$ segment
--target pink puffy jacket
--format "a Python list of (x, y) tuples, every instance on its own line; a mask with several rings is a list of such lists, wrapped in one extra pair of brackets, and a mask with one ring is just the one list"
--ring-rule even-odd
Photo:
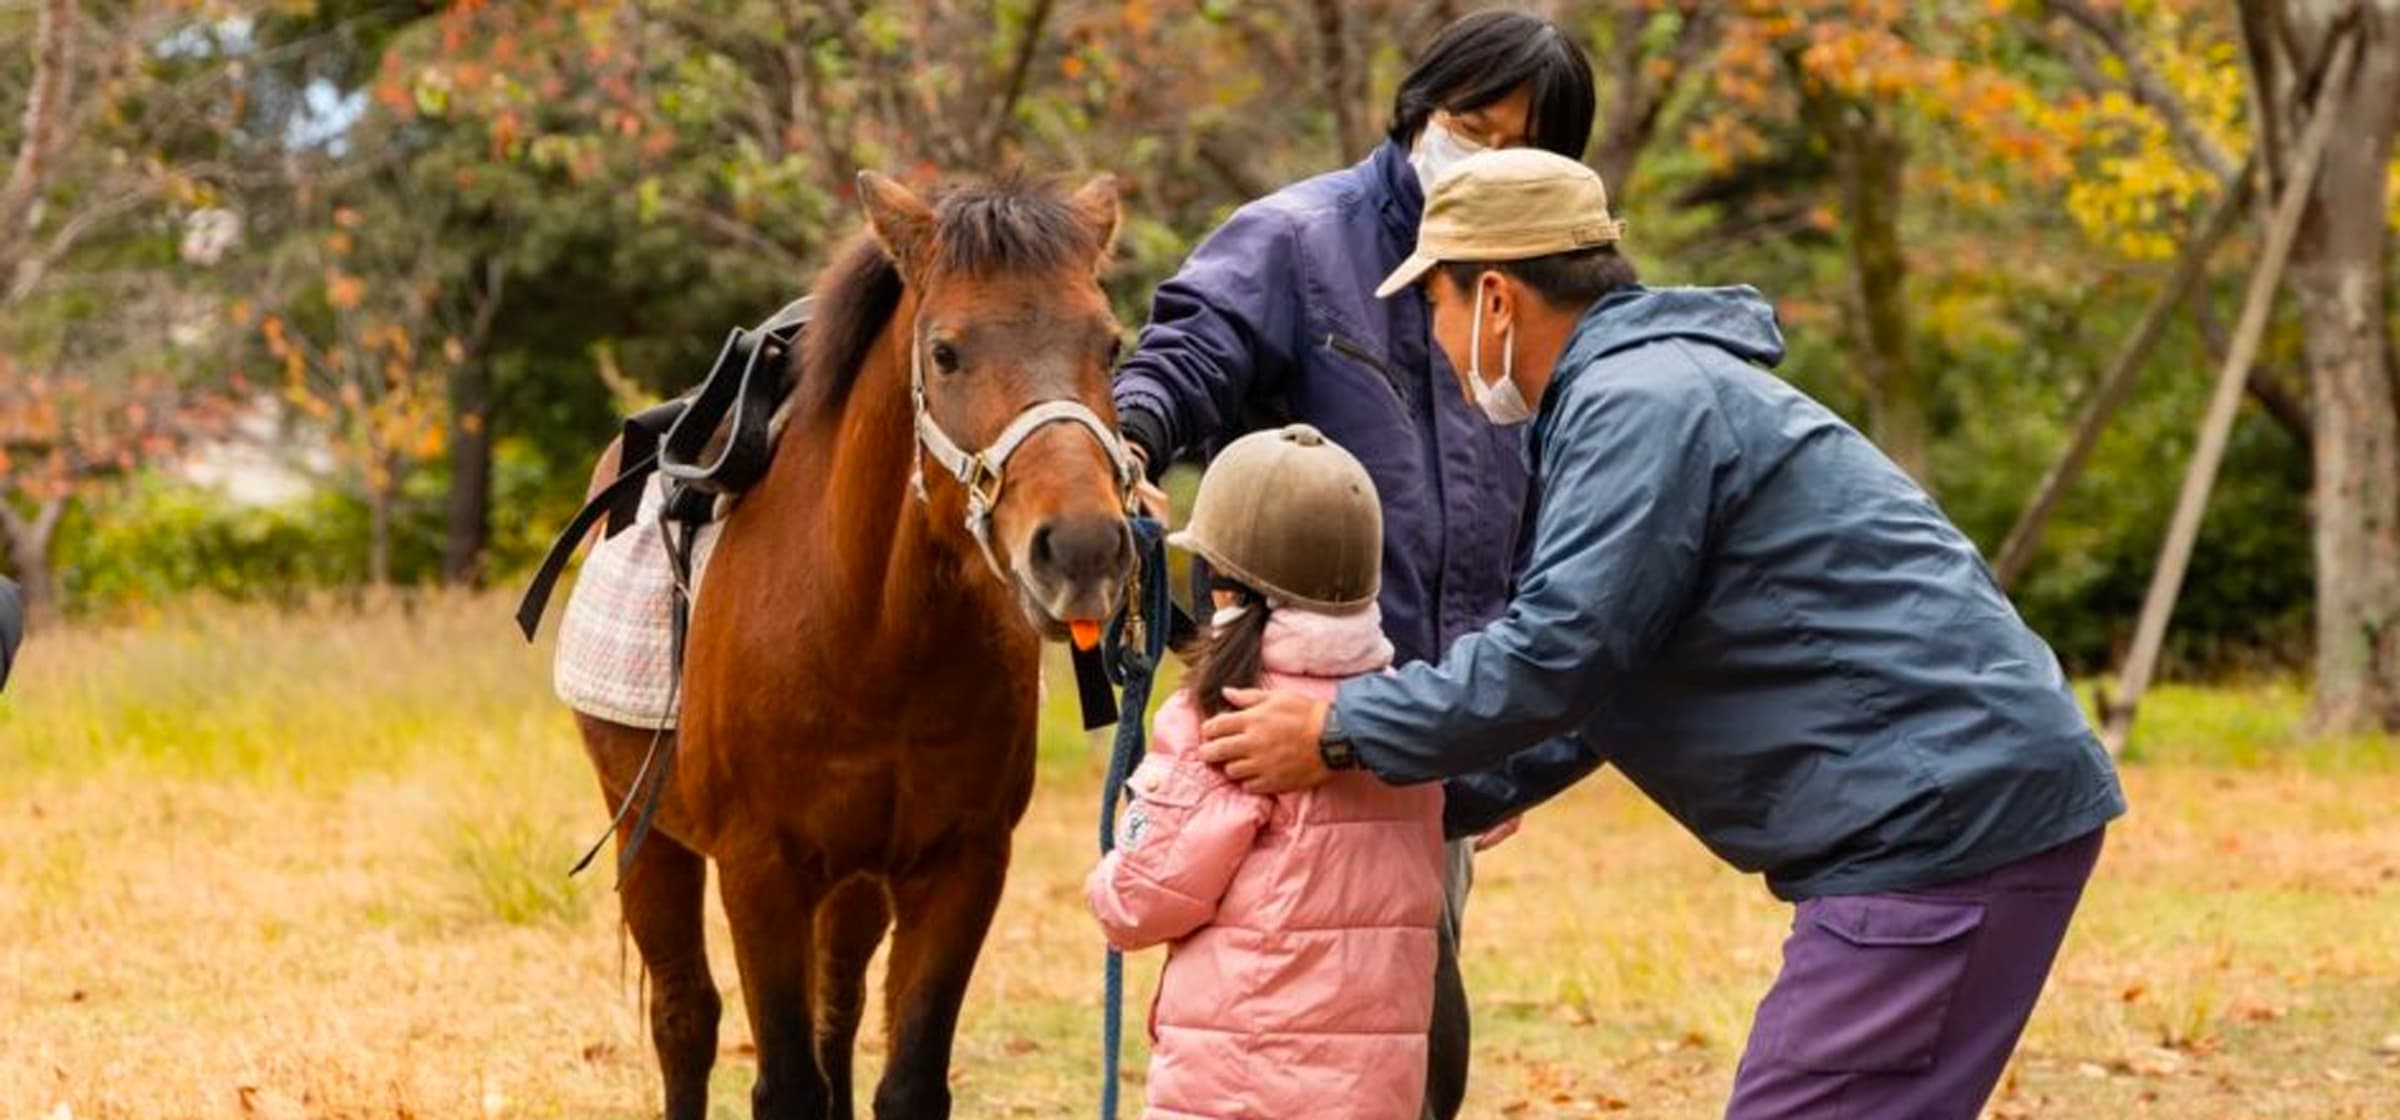
[[(1246, 793), (1197, 758), (1200, 720), (1189, 693), (1177, 693), (1157, 712), (1150, 754), (1129, 783), (1134, 798), (1119, 822), (1119, 846), (1087, 878), (1087, 899), (1113, 945), (1129, 950), (1172, 941), (1152, 1015), (1147, 1117), (1153, 1120), (1413, 1120), (1420, 1112), (1442, 890), (1441, 789), (1436, 785), (1395, 788), (1354, 770), (1308, 792), (1266, 798)], [(1374, 609), (1338, 617), (1286, 608), (1270, 618), (1263, 652), (1271, 686), (1329, 698), (1341, 678), (1384, 668), (1392, 656)]]

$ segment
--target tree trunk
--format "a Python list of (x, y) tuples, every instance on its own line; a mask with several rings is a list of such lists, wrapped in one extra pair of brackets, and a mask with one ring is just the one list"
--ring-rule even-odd
[(484, 277), (460, 357), (450, 366), (447, 377), (449, 422), (448, 449), (451, 476), (442, 573), (445, 584), (475, 586), (481, 583), (485, 550), (489, 543), (492, 469), (490, 337), (505, 295), (506, 265), (495, 256), (484, 261)]
[(447, 441), (450, 477), (442, 575), (446, 584), (475, 587), (482, 581), (484, 553), (489, 541), (492, 473), (492, 444), (489, 426), (490, 372), (488, 362), (478, 354), (452, 368), (449, 375), (449, 432)]
[(368, 573), (370, 586), (379, 593), (391, 587), (390, 561), (392, 526), (393, 488), (371, 487), (367, 491), (367, 501), (370, 523), (370, 533), (368, 557)]
[(1318, 42), (1318, 73), (1321, 84), (1321, 98), (1332, 116), (1339, 161), (1344, 163), (1361, 158), (1369, 145), (1365, 111), (1366, 69), (1354, 46), (1347, 4), (1341, 0), (1317, 0), (1314, 6), (1314, 28)]
[[(2321, 111), (2338, 113), (2341, 142), (2330, 149), (2312, 191), (2291, 268), (2291, 287), (2302, 319), (2315, 422), (2314, 525), (2317, 591), (2316, 722), (2327, 731), (2400, 729), (2400, 408), (2392, 379), (2386, 272), (2388, 167), (2400, 118), (2400, 3), (2387, 0), (2370, 8), (2356, 41), (2360, 54), (2349, 82), (2320, 96)], [(2314, 5), (2294, 4), (2289, 19), (2307, 35)]]
[(56, 529), (63, 517), (67, 502), (63, 497), (52, 497), (44, 501), (30, 520), (4, 500), (0, 500), (0, 531), (6, 534), (11, 566), (22, 592), (29, 626), (42, 626), (56, 620), (61, 606), (51, 556)]
[(0, 293), (13, 287), (25, 241), (31, 236), (35, 206), (45, 183), (70, 98), (72, 69), (72, 27), (76, 11), (70, 0), (45, 0), (39, 10), (33, 47), (33, 76), (22, 118), (19, 144), (5, 180), (0, 180)]
[(1931, 466), (1932, 393), (1930, 381), (1911, 360), (1905, 299), (1906, 270), (1899, 235), (1906, 147), (1891, 122), (1870, 106), (1820, 90), (1803, 96), (1811, 122), (1829, 148), (1839, 184), (1841, 213), (1850, 258), (1849, 345), (1868, 391), (1870, 431), (1878, 446), (1930, 493), (1934, 488)]

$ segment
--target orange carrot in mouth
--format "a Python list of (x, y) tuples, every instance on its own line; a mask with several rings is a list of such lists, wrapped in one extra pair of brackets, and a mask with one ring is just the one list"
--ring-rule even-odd
[(1098, 621), (1089, 619), (1078, 619), (1070, 621), (1069, 626), (1073, 643), (1077, 650), (1089, 651), (1098, 645), (1101, 637), (1101, 625)]

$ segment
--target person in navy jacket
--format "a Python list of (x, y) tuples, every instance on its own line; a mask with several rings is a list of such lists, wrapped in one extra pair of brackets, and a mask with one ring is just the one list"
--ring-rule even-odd
[[(1380, 609), (1399, 664), (1436, 658), (1448, 643), (1497, 617), (1508, 601), (1526, 492), (1522, 436), (1487, 424), (1458, 398), (1447, 360), (1431, 342), (1424, 298), (1378, 299), (1373, 290), (1414, 248), (1427, 185), (1457, 161), (1486, 148), (1536, 147), (1577, 159), (1587, 145), (1596, 109), (1589, 61), (1557, 26), (1523, 11), (1495, 10), (1469, 15), (1441, 31), (1418, 56), (1398, 88), (1387, 138), (1359, 164), (1298, 183), (1240, 208), (1155, 293), (1152, 314), (1115, 381), (1114, 401), (1122, 428), (1153, 477), (1179, 455), (1205, 456), (1257, 428), (1298, 421), (1315, 427), (1364, 463), (1383, 501), (1385, 533)], [(1470, 1023), (1456, 965), (1457, 918), (1471, 871), (1463, 842), (1453, 845), (1431, 1050), (1426, 1116), (1455, 1117), (1464, 1092)], [(1153, 512), (1164, 513), (1164, 496), (1150, 489)]]

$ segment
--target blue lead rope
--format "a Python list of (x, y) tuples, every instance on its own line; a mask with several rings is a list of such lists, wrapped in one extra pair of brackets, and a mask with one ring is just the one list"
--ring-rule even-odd
[[(1121, 792), (1145, 754), (1145, 718), (1155, 676), (1166, 649), (1173, 611), (1165, 553), (1163, 525), (1151, 518), (1138, 515), (1131, 520), (1138, 563), (1133, 601), (1111, 624), (1106, 638), (1109, 670), (1122, 690), (1118, 723), (1104, 787), (1098, 831), (1099, 849), (1104, 856), (1114, 849), (1116, 813)], [(1119, 1100), (1123, 989), (1123, 955), (1110, 948), (1104, 964), (1103, 1081), (1100, 1120), (1116, 1120)]]

